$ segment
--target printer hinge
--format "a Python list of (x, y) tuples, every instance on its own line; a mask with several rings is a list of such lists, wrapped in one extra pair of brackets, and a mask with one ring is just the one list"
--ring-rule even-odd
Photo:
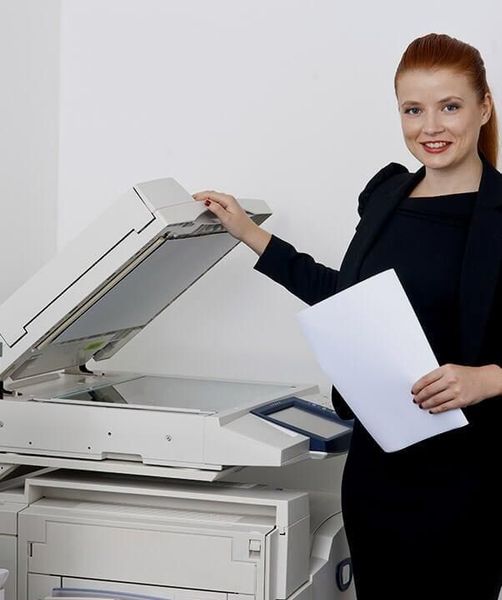
[(23, 394), (15, 390), (14, 391), (6, 389), (4, 386), (4, 382), (0, 380), (0, 399), (2, 399), (6, 396), (10, 397), (11, 396), (20, 396)]
[(83, 365), (78, 365), (66, 368), (64, 371), (65, 374), (74, 375), (80, 375), (84, 374), (87, 375), (94, 375), (95, 373), (87, 368), (85, 364), (81, 364)]

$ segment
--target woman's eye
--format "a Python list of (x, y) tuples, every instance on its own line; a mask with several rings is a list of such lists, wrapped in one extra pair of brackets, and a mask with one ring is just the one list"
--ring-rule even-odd
[(403, 111), (406, 113), (404, 114), (418, 115), (420, 111), (421, 110), (417, 107), (411, 107)]
[(455, 112), (459, 107), (459, 105), (455, 104), (449, 104), (444, 107), (444, 110), (446, 110), (446, 112)]

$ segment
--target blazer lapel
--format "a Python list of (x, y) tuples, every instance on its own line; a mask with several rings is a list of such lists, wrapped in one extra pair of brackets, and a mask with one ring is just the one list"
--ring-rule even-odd
[(356, 228), (356, 232), (346, 252), (340, 268), (337, 286), (337, 292), (347, 288), (359, 281), (359, 273), (363, 259), (386, 222), (401, 201), (418, 183), (425, 175), (425, 168), (421, 167), (416, 173), (404, 173), (382, 184), (372, 193), (361, 219)]
[(494, 299), (495, 292), (500, 274), (500, 267), (502, 255), (502, 176), (482, 155), (483, 171), (478, 194), (469, 229), (462, 266), (459, 291), (460, 297), (460, 312), (461, 346), (463, 361), (468, 364), (476, 364), (480, 358), (480, 353)]

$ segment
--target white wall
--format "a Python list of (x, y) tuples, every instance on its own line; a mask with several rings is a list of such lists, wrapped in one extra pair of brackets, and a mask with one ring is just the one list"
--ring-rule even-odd
[[(502, 10), (496, 0), (478, 2), (474, 20), (469, 0), (460, 0), (454, 5), (425, 0), (417, 7), (394, 1), (384, 3), (289, 0), (178, 0), (62, 0), (61, 89), (58, 234), (60, 244), (69, 239), (133, 182), (172, 175), (191, 192), (207, 188), (266, 199), (275, 212), (266, 227), (331, 265), (338, 266), (353, 231), (357, 194), (371, 175), (389, 161), (399, 161), (414, 169), (418, 166), (403, 145), (392, 85), (394, 71), (403, 49), (414, 38), (434, 30), (449, 33), (476, 45), (484, 55), (495, 96), (502, 99), (500, 18)], [(255, 257), (243, 246), (232, 253), (112, 361), (115, 367), (166, 372), (275, 380), (319, 381), (328, 387), (298, 330), (294, 315), (304, 305), (251, 269)]]
[(0, 0), (0, 68), (2, 87), (0, 95), (0, 268), (1, 277), (0, 303), (42, 265), (56, 250), (57, 206), (57, 190), (59, 99), (59, 56), (60, 0)]

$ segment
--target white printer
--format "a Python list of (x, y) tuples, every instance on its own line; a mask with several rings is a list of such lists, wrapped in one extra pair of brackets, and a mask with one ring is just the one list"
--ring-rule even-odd
[[(321, 402), (316, 386), (233, 381), (118, 372), (90, 372), (86, 364), (110, 358), (237, 244), (212, 215), (173, 179), (160, 179), (136, 185), (0, 306), (0, 567), (11, 571), (6, 588), (6, 600), (34, 600), (51, 597), (158, 598), (177, 600), (298, 600), (353, 597), (350, 563), (341, 520), (338, 489), (341, 465), (351, 431)], [(263, 201), (241, 200), (244, 209), (259, 224), (271, 213)]]

